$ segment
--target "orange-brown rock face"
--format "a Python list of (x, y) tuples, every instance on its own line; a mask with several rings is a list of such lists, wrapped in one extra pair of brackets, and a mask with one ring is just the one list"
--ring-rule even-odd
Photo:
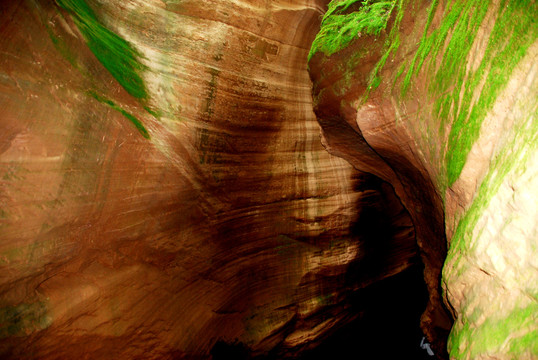
[[(383, 37), (374, 43), (370, 37), (365, 37), (354, 42), (352, 46), (328, 59), (321, 53), (316, 54), (310, 62), (310, 72), (314, 85), (315, 111), (322, 129), (324, 143), (328, 151), (347, 160), (357, 168), (371, 173), (392, 184), (413, 219), (418, 243), (420, 247), (425, 268), (425, 277), (430, 296), (428, 306), (422, 318), (422, 326), (425, 332), (433, 342), (437, 355), (443, 354), (446, 347), (446, 338), (451, 327), (451, 319), (442, 302), (439, 291), (441, 271), (446, 254), (446, 244), (442, 206), (442, 201), (422, 164), (416, 161), (415, 153), (416, 149), (408, 145), (410, 141), (407, 134), (394, 126), (394, 116), (390, 102), (384, 107), (373, 100), (361, 107), (356, 106), (366, 91), (370, 71), (382, 54), (383, 46)], [(350, 58), (366, 51), (367, 55), (354, 64)], [(346, 70), (353, 76), (346, 79)]]
[[(450, 359), (536, 359), (538, 355), (537, 297), (536, 244), (537, 182), (538, 131), (536, 117), (538, 107), (537, 88), (538, 28), (535, 17), (528, 14), (538, 11), (537, 2), (505, 1), (360, 1), (332, 1), (310, 55), (309, 68), (313, 83), (314, 106), (328, 152), (346, 159), (357, 168), (371, 173), (392, 184), (412, 218), (425, 267), (425, 278), (430, 292), (430, 303), (422, 318), (422, 326), (439, 356), (447, 346)], [(442, 308), (443, 301), (450, 310), (450, 315)]]
[(241, 342), (257, 355), (276, 349), (280, 354), (295, 353), (349, 318), (345, 311), (350, 293), (403, 270), (413, 264), (416, 251), (411, 221), (388, 185), (351, 167), (345, 160), (329, 155), (321, 145), (311, 102), (311, 86), (306, 69), (306, 54), (318, 28), (322, 2), (302, 1), (37, 1), (9, 1), (1, 3), (0, 114), (0, 357), (18, 359), (60, 359), (207, 358), (216, 341)]

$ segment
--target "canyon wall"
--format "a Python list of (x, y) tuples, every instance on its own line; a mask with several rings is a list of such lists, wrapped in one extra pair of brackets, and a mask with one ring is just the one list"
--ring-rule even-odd
[(329, 334), (362, 314), (350, 311), (353, 301), (375, 285), (423, 260), (430, 300), (420, 322), (440, 359), (447, 347), (452, 359), (533, 359), (538, 357), (538, 229), (538, 127), (538, 46), (537, 3), (530, 0), (461, 1), (437, 0), (356, 1), (168, 0), (22, 0), (0, 2), (0, 357), (9, 359), (120, 358), (168, 359), (209, 358), (216, 344), (233, 344), (253, 356), (294, 357), (315, 346)]
[(538, 4), (534, 1), (437, 1), (407, 0), (366, 2), (347, 0), (331, 2), (309, 56), (309, 68), (312, 79), (315, 111), (322, 129), (325, 145), (330, 152), (346, 159), (357, 168), (371, 173), (392, 184), (412, 218), (425, 267), (425, 277), (430, 290), (430, 304), (422, 319), (422, 325), (431, 340), (440, 339), (447, 328), (447, 316), (440, 309), (441, 295), (455, 321), (448, 340), (450, 359), (538, 359), (538, 233), (537, 228), (538, 190), (538, 77)]
[(407, 268), (417, 262), (413, 225), (390, 186), (330, 154), (321, 146), (318, 123), (312, 110), (311, 85), (307, 71), (307, 55), (326, 5), (323, 1), (231, 1), (144, 1), (23, 0), (0, 3), (0, 292), (0, 357), (11, 359), (166, 359), (207, 358), (216, 343), (242, 343), (253, 354), (294, 354), (313, 345), (325, 333), (350, 320), (348, 295)]

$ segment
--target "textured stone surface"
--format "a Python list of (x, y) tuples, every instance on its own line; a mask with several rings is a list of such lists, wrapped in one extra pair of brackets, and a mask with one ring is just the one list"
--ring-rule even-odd
[[(278, 357), (298, 355), (361, 314), (350, 312), (354, 301), (416, 262), (415, 234), (425, 266), (425, 279), (431, 295), (421, 324), (441, 359), (452, 320), (442, 306), (442, 296), (456, 322), (447, 343), (451, 359), (533, 359), (538, 357), (537, 184), (537, 40), (536, 1), (395, 1), (386, 29), (373, 36), (362, 27), (351, 42), (331, 56), (313, 52), (307, 74), (307, 55), (328, 1), (251, 1), (243, 0), (183, 1), (22, 0), (0, 2), (0, 349), (0, 357), (13, 359), (118, 358), (208, 358), (215, 343), (238, 343), (253, 355), (271, 352)], [(361, 1), (346, 0), (346, 13), (360, 11)]]
[(205, 358), (218, 340), (244, 343), (257, 354), (278, 348), (281, 354), (294, 353), (345, 321), (348, 294), (409, 267), (416, 259), (413, 225), (389, 186), (353, 168), (345, 161), (328, 154), (321, 144), (311, 101), (311, 86), (306, 69), (306, 56), (317, 29), (324, 2), (306, 1), (62, 1), (3, 1), (0, 5), (0, 206), (0, 357), (17, 359), (46, 358), (134, 359)]
[[(456, 320), (448, 341), (449, 357), (457, 359), (529, 359), (538, 357), (537, 296), (538, 273), (535, 260), (537, 256), (536, 208), (537, 204), (536, 179), (538, 86), (537, 67), (538, 26), (532, 14), (538, 10), (535, 2), (504, 1), (500, 2), (418, 1), (396, 1), (387, 28), (376, 35), (358, 34), (353, 41), (330, 57), (322, 51), (314, 52), (309, 64), (314, 86), (315, 108), (329, 152), (347, 159), (355, 167), (372, 173), (391, 183), (413, 219), (426, 268), (426, 277), (430, 290), (430, 305), (422, 318), (423, 327), (439, 351), (446, 322), (435, 309), (440, 309), (439, 280), (445, 252), (445, 232), (449, 246), (447, 260), (443, 268), (443, 287), (445, 300)], [(341, 15), (361, 11), (360, 2), (346, 1), (350, 6)]]

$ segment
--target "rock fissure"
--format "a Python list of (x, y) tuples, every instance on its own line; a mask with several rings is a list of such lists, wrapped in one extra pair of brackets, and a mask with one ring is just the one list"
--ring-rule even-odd
[(532, 0), (467, 1), (457, 0), (286, 0), (130, 1), (108, 0), (18, 0), (0, 2), (0, 306), (0, 358), (11, 359), (317, 359), (374, 356), (381, 359), (429, 358), (428, 349), (439, 359), (534, 359), (538, 357), (537, 316), (538, 121), (537, 41), (536, 2)]

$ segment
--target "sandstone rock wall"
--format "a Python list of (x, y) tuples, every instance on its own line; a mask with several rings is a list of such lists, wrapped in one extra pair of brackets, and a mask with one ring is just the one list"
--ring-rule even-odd
[[(387, 185), (354, 169), (345, 160), (329, 155), (322, 146), (311, 100), (311, 85), (306, 68), (306, 58), (324, 7), (323, 1), (139, 1), (25, 0), (0, 3), (0, 306), (0, 357), (18, 359), (127, 359), (206, 358), (216, 341), (243, 342), (256, 354), (279, 348), (283, 356), (312, 342), (346, 318), (346, 293), (406, 269), (415, 261), (416, 249), (411, 221)], [(373, 264), (368, 276), (348, 274), (349, 267), (365, 259)], [(360, 219), (364, 208), (377, 215), (375, 225)], [(389, 251), (370, 251), (369, 241), (384, 244)]]
[[(538, 26), (534, 15), (538, 10), (534, 1), (407, 1), (375, 2), (384, 13), (390, 12), (386, 22), (372, 27), (356, 20), (367, 18), (373, 14), (371, 4), (351, 0), (331, 3), (310, 56), (310, 73), (314, 83), (314, 104), (328, 151), (345, 158), (357, 168), (370, 172), (391, 183), (412, 217), (426, 267), (425, 277), (429, 285), (431, 302), (422, 319), (423, 326), (437, 346), (447, 324), (446, 317), (440, 312), (439, 281), (442, 267), (442, 285), (445, 302), (456, 320), (448, 341), (450, 357), (456, 359), (529, 359), (538, 357), (536, 283), (538, 285), (536, 212), (537, 206), (536, 180), (538, 85), (536, 74)], [(445, 234), (448, 251), (444, 266)]]

